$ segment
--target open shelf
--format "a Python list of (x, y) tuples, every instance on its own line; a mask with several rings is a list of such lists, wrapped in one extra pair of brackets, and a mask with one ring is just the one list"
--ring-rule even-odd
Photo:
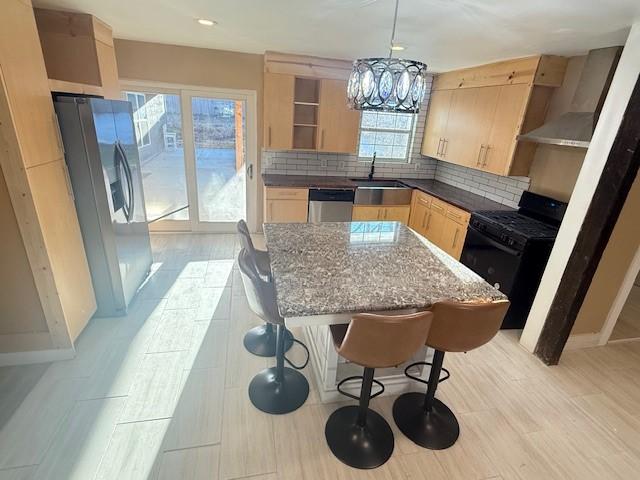
[(298, 149), (307, 149), (312, 150), (316, 148), (317, 138), (317, 129), (319, 101), (320, 81), (316, 79), (296, 77), (295, 81), (294, 102), (293, 148)]
[(294, 126), (293, 133), (293, 148), (300, 149), (316, 149), (316, 134), (317, 128), (314, 126), (301, 126), (297, 125), (299, 126)]

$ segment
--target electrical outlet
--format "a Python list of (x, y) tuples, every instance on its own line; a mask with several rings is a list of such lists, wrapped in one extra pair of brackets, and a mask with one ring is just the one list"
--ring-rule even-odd
[(265, 167), (267, 168), (271, 168), (273, 165), (273, 159), (271, 156), (267, 156), (265, 160)]
[(417, 161), (414, 165), (415, 165), (414, 167), (414, 171), (415, 169), (416, 171), (420, 169), (420, 165)]
[(339, 164), (339, 169), (342, 170), (346, 170), (346, 163), (345, 161), (341, 161)]
[(321, 167), (325, 167), (324, 168), (328, 167), (328, 162), (326, 158), (322, 158), (320, 162)]

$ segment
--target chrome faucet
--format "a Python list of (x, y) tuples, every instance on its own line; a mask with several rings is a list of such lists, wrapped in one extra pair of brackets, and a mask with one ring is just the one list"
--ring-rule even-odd
[(374, 172), (375, 172), (375, 168), (376, 152), (374, 152), (373, 157), (373, 159), (371, 163), (370, 171), (368, 175), (368, 180), (371, 181), (373, 180)]

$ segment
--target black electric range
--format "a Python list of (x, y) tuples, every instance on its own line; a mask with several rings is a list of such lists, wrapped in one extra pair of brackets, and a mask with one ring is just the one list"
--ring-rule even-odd
[(558, 229), (567, 207), (567, 203), (530, 192), (524, 192), (520, 200), (518, 211), (484, 211), (472, 213), (460, 261), (473, 270), (509, 297), (511, 304), (501, 328), (522, 328), (525, 323), (556, 237)]

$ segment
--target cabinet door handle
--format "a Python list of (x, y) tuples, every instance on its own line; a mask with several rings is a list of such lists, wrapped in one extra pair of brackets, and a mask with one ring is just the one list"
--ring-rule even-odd
[(426, 228), (425, 226), (426, 218), (427, 220), (428, 211), (425, 211), (423, 217), (423, 221), (422, 219), (421, 226), (422, 228)]
[(437, 155), (441, 155), (441, 148), (443, 141), (442, 137), (441, 139), (440, 137), (437, 150)]
[(431, 216), (431, 212), (429, 212), (426, 225), (425, 228), (426, 229), (428, 230), (430, 224)]
[(325, 131), (323, 128), (321, 131), (321, 135), (320, 148), (324, 148), (324, 145)]
[(482, 153), (485, 147), (485, 145), (481, 145), (481, 146), (478, 153), (477, 158), (476, 166), (481, 166)]
[(448, 139), (444, 138), (443, 141), (442, 156), (446, 156), (447, 149), (448, 143), (449, 142)]
[(488, 145), (486, 145), (484, 157), (482, 165), (482, 167), (485, 167), (487, 165), (488, 161), (488, 153), (490, 146)]
[(268, 146), (270, 147), (272, 143), (272, 137), (271, 130), (271, 126), (269, 126), (268, 129)]
[(456, 228), (453, 240), (452, 247), (453, 248), (455, 248), (456, 247), (457, 239), (459, 231), (459, 230), (460, 229)]

